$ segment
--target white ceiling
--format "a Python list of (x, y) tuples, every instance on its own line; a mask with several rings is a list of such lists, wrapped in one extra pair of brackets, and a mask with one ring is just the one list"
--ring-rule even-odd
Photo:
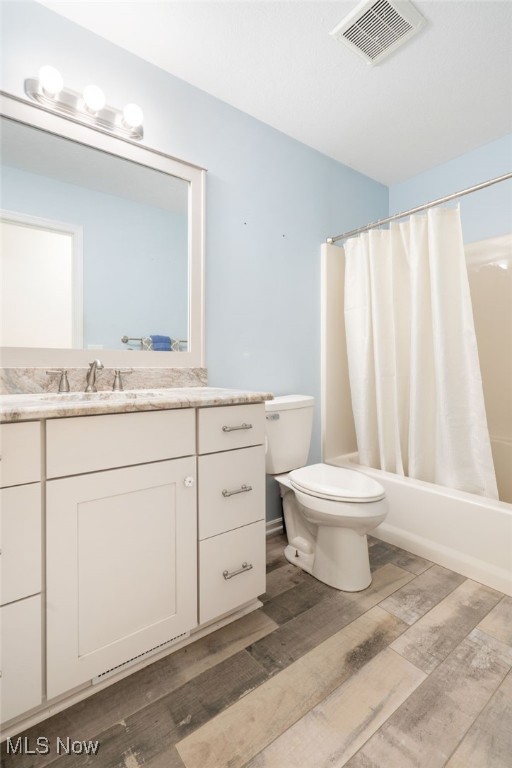
[(402, 48), (373, 68), (327, 34), (357, 3), (347, 0), (334, 2), (290, 0), (238, 0), (234, 2), (213, 0), (161, 1), (58, 2), (44, 0), (44, 5), (154, 64), (327, 155), (388, 185), (398, 182), (502, 136), (512, 131), (512, 0), (416, 0), (415, 5), (428, 21), (423, 30)]

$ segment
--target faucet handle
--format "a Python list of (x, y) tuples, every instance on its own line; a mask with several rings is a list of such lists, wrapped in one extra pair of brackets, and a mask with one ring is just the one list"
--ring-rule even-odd
[(51, 369), (46, 371), (46, 375), (60, 375), (58, 390), (59, 393), (65, 393), (70, 391), (69, 382), (67, 376), (67, 369)]
[(133, 372), (132, 368), (128, 369), (115, 369), (114, 381), (113, 384), (112, 391), (123, 391), (122, 374), (129, 374)]

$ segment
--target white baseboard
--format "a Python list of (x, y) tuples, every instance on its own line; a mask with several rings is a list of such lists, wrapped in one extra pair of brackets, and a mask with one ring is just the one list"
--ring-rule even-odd
[(512, 581), (510, 571), (499, 568), (488, 562), (472, 557), (467, 554), (445, 546), (440, 543), (386, 523), (382, 523), (371, 535), (380, 539), (463, 575), (471, 579), (491, 587), (508, 595), (512, 595)]
[(283, 532), (283, 522), (282, 518), (277, 518), (266, 522), (266, 535), (268, 536), (279, 532)]

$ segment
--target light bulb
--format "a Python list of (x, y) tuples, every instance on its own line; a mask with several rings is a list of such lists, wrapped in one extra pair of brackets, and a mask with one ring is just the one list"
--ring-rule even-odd
[(63, 78), (57, 69), (49, 65), (44, 65), (39, 71), (39, 82), (45, 95), (54, 99), (59, 94), (63, 87)]
[(83, 99), (86, 107), (89, 112), (96, 114), (104, 108), (106, 101), (103, 91), (96, 85), (87, 85), (83, 92)]
[(143, 119), (143, 111), (137, 104), (131, 103), (125, 106), (123, 110), (123, 121), (127, 127), (134, 129), (142, 125)]

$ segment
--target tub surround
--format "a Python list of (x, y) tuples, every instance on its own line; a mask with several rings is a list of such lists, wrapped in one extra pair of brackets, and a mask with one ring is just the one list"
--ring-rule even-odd
[(208, 387), (193, 386), (189, 387), (132, 389), (119, 392), (105, 391), (94, 393), (77, 392), (63, 393), (46, 393), (0, 396), (0, 421), (11, 422), (90, 415), (205, 407), (253, 403), (259, 403), (272, 399), (273, 395), (268, 392), (255, 392), (242, 390)]
[[(166, 367), (152, 368), (133, 367), (131, 374), (125, 374), (123, 378), (125, 389), (203, 387), (207, 386), (207, 368)], [(0, 394), (27, 394), (51, 392), (57, 392), (59, 376), (55, 375), (46, 375), (46, 369), (54, 367), (49, 365), (45, 367), (26, 367), (0, 368)], [(66, 368), (71, 391), (77, 392), (85, 390), (85, 382), (88, 368), (75, 367)], [(108, 391), (112, 389), (114, 378), (114, 368), (105, 368), (98, 371), (96, 384), (98, 391)], [(91, 351), (91, 361), (95, 355), (101, 357), (101, 349), (96, 352)], [(129, 368), (131, 360), (127, 359), (124, 368)]]

